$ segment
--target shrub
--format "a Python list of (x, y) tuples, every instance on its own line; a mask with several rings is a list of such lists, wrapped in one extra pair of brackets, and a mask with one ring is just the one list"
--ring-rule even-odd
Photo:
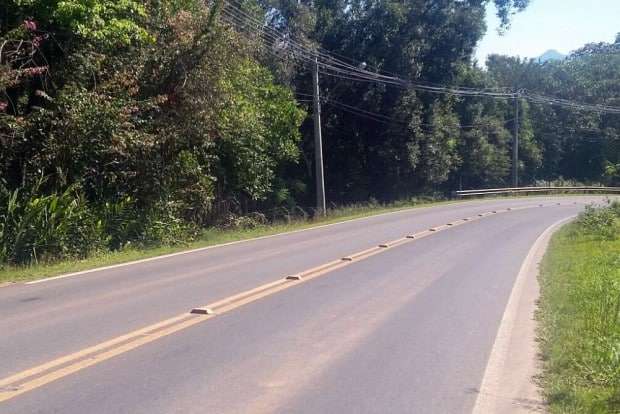
[(198, 232), (196, 226), (181, 219), (178, 213), (180, 206), (176, 202), (159, 202), (150, 210), (146, 214), (146, 218), (142, 234), (139, 241), (143, 246), (172, 245), (185, 243), (192, 240)]
[(0, 209), (0, 263), (21, 264), (28, 264), (51, 259), (70, 258), (82, 258), (101, 247), (101, 225), (97, 223), (82, 194), (78, 185), (69, 186), (64, 192), (43, 195), (38, 192), (44, 182), (41, 178), (29, 193), (21, 190), (7, 191), (5, 187), (0, 188), (0, 201), (2, 205)]
[(99, 213), (101, 217), (102, 226), (105, 237), (105, 243), (110, 250), (118, 250), (123, 248), (127, 244), (139, 239), (142, 230), (143, 224), (135, 205), (135, 200), (128, 196), (114, 202), (105, 202), (102, 207)]
[(620, 229), (617, 222), (620, 217), (618, 213), (620, 209), (616, 203), (615, 203), (609, 207), (601, 208), (597, 208), (591, 205), (587, 206), (584, 212), (580, 214), (577, 221), (578, 225), (578, 231), (591, 236), (608, 240), (614, 240), (620, 235)]
[(228, 213), (222, 221), (220, 226), (225, 229), (250, 229), (258, 227), (267, 223), (267, 219), (265, 215), (261, 213), (253, 213), (249, 215), (244, 216), (240, 216), (233, 213)]

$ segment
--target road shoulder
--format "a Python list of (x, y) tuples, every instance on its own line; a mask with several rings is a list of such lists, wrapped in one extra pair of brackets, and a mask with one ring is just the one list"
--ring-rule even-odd
[(545, 412), (545, 404), (535, 380), (541, 369), (536, 338), (536, 327), (535, 314), (540, 293), (538, 280), (539, 268), (552, 236), (560, 227), (574, 218), (574, 216), (559, 221), (547, 228), (538, 238), (528, 253), (516, 279), (497, 334), (473, 410), (473, 414), (508, 413), (526, 413)]

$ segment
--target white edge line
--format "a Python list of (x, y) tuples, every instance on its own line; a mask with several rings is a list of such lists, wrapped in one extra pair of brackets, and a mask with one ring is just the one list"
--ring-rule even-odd
[[(413, 210), (417, 211), (439, 207), (475, 203), (485, 200), (466, 200), (456, 202), (437, 204), (424, 207), (421, 206), (405, 208), (389, 212), (376, 214), (368, 216), (349, 219), (327, 224), (314, 226), (302, 229), (289, 231), (268, 235), (245, 239), (193, 249), (132, 261), (101, 267), (63, 274), (56, 276), (39, 279), (23, 283), (26, 285), (31, 285), (97, 272), (148, 262), (188, 254), (234, 245), (298, 233), (339, 225), (355, 221), (372, 219), (372, 218), (400, 213), (409, 212)], [(12, 285), (10, 282), (7, 286)]]
[(372, 219), (372, 218), (413, 211), (420, 211), (439, 207), (468, 204), (481, 204), (490, 201), (504, 201), (521, 200), (518, 198), (514, 199), (508, 198), (501, 198), (497, 199), (492, 199), (468, 200), (436, 204), (424, 207), (422, 206), (405, 208), (394, 211), (340, 221), (333, 223), (315, 226), (303, 229), (289, 231), (258, 237), (245, 239), (193, 249), (132, 261), (101, 267), (63, 274), (56, 276), (39, 279), (23, 283), (26, 285), (31, 285), (72, 277), (113, 269), (177, 256), (199, 252), (233, 245), (271, 238), (314, 230), (343, 224), (355, 221)]
[(552, 234), (564, 224), (574, 219), (578, 215), (573, 215), (554, 223), (546, 229), (535, 241), (523, 262), (514, 284), (494, 341), (476, 400), (471, 414), (491, 414), (496, 413), (496, 401), (495, 396), (500, 394), (500, 381), (509, 351), (509, 345), (525, 283), (526, 277), (532, 266), (536, 266), (535, 259), (545, 252)]

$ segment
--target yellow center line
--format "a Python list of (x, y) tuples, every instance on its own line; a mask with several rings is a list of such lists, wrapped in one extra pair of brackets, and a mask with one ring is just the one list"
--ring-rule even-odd
[[(451, 226), (443, 225), (388, 242), (372, 248), (364, 250), (301, 272), (289, 279), (283, 278), (239, 293), (217, 301), (198, 309), (209, 309), (215, 313), (196, 315), (185, 313), (142, 328), (101, 343), (20, 372), (0, 380), (0, 403), (84, 369), (164, 337), (180, 331), (224, 313), (331, 272), (398, 246), (418, 240), (456, 226), (476, 221), (493, 214), (491, 211), (476, 216), (453, 222)], [(495, 210), (500, 213), (534, 207), (519, 207), (506, 210)]]
[[(201, 316), (192, 316), (188, 318), (187, 314), (184, 314), (185, 320), (163, 329), (152, 335), (142, 335), (138, 336), (134, 335), (135, 340), (121, 345), (100, 353), (95, 354), (90, 357), (68, 365), (63, 366), (58, 369), (28, 381), (21, 383), (13, 389), (0, 391), (0, 402), (11, 399), (19, 395), (35, 389), (69, 375), (144, 345), (194, 325), (212, 317), (211, 315)], [(67, 356), (72, 358), (73, 355)]]
[(126, 341), (130, 340), (137, 336), (142, 335), (147, 333), (177, 322), (188, 317), (187, 313), (171, 318), (165, 320), (104, 342), (71, 354), (58, 358), (46, 363), (18, 373), (0, 380), (0, 388), (4, 387), (22, 380), (39, 374), (43, 372), (75, 360), (100, 351)]

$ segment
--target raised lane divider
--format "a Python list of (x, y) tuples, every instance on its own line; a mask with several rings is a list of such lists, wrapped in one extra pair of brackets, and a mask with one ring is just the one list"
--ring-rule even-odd
[(0, 403), (8, 400), (74, 373), (159, 339), (260, 299), (355, 263), (403, 244), (410, 243), (456, 226), (476, 221), (493, 214), (538, 207), (536, 206), (524, 206), (480, 214), (448, 225), (439, 226), (403, 237), (341, 258), (239, 293), (204, 306), (193, 308), (188, 312), (131, 332), (126, 334), (26, 370), (22, 371), (0, 380)]

